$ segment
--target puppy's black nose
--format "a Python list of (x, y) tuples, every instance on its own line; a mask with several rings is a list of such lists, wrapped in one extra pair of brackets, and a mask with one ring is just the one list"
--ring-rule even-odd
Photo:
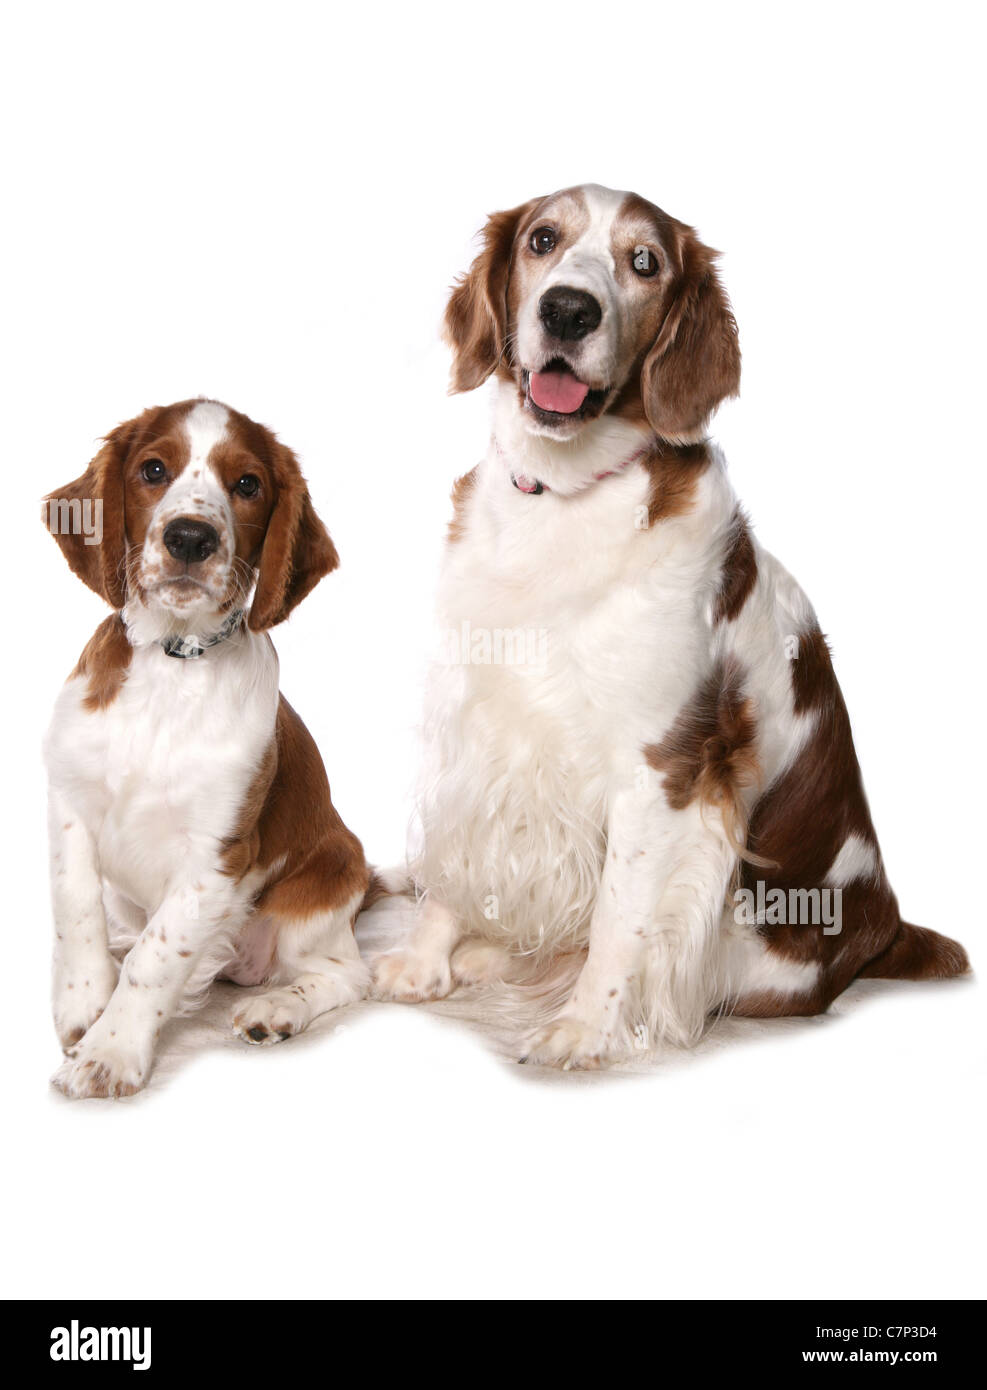
[(213, 526), (205, 522), (188, 518), (176, 518), (167, 525), (163, 533), (163, 540), (166, 548), (174, 558), (191, 564), (204, 561), (217, 550), (219, 543), (218, 533)]
[(574, 341), (582, 339), (598, 327), (602, 317), (602, 310), (597, 300), (585, 291), (565, 286), (558, 286), (546, 291), (539, 302), (538, 313), (545, 330), (551, 337), (564, 341)]

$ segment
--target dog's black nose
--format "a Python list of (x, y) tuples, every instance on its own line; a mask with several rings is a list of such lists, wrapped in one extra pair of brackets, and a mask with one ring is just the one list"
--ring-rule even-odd
[(205, 522), (188, 518), (176, 518), (167, 525), (163, 533), (163, 540), (166, 548), (175, 559), (182, 560), (190, 564), (204, 561), (217, 550), (219, 543), (218, 533), (213, 526)]
[(589, 292), (566, 286), (558, 286), (546, 291), (539, 302), (538, 313), (545, 330), (551, 337), (564, 341), (574, 341), (582, 339), (598, 327), (602, 317), (602, 310), (597, 300)]

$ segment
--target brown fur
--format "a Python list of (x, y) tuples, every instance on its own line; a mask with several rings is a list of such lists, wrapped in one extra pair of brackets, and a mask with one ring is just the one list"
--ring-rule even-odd
[(643, 752), (650, 767), (663, 774), (663, 787), (670, 807), (681, 810), (696, 800), (719, 809), (728, 835), (741, 847), (745, 825), (743, 793), (758, 782), (759, 774), (756, 752), (757, 724), (751, 700), (744, 692), (744, 672), (739, 663), (732, 658), (717, 663), (658, 745), (648, 745)]
[(475, 389), (487, 379), (501, 360), (506, 347), (508, 283), (517, 228), (535, 204), (536, 200), (510, 210), (491, 214), (483, 232), (483, 248), (466, 275), (459, 280), (450, 295), (445, 314), (445, 330), (447, 339), (455, 351), (451, 389), (458, 392)]
[(88, 683), (87, 692), (83, 698), (83, 707), (91, 712), (106, 708), (116, 697), (123, 685), (129, 668), (133, 650), (129, 641), (124, 623), (117, 613), (106, 618), (99, 626), (80, 656), (70, 678), (84, 678)]
[(125, 560), (126, 556), (125, 513), (121, 456), (124, 447), (121, 432), (125, 427), (121, 426), (107, 437), (102, 448), (79, 478), (48, 495), (44, 500), (43, 519), (50, 528), (57, 524), (53, 519), (53, 504), (63, 500), (83, 504), (87, 501), (102, 503), (103, 533), (100, 545), (87, 545), (81, 533), (60, 529), (51, 531), (73, 572), (115, 609), (121, 608), (125, 600)]
[(734, 520), (724, 561), (720, 584), (713, 606), (713, 620), (715, 624), (735, 619), (742, 610), (756, 583), (757, 577), (757, 566), (754, 546), (747, 523), (742, 511), (738, 507)]
[[(850, 723), (824, 636), (817, 628), (800, 635), (798, 656), (792, 663), (793, 702), (798, 713), (815, 712), (816, 725), (791, 767), (761, 796), (750, 817), (748, 847), (770, 867), (741, 866), (741, 885), (755, 892), (758, 877), (764, 880), (765, 891), (820, 887), (848, 835), (855, 834), (878, 849), (854, 747)], [(794, 1010), (789, 996), (775, 998), (775, 1013), (820, 1012), (861, 973), (922, 979), (925, 968), (942, 975), (962, 973), (969, 967), (963, 948), (937, 933), (904, 925), (878, 853), (878, 869), (873, 879), (858, 879), (842, 887), (843, 932), (832, 936), (798, 925), (765, 924), (758, 931), (770, 949), (795, 962), (818, 961), (821, 967), (818, 985)], [(767, 1016), (770, 998), (756, 1001), (757, 1016)], [(746, 1015), (754, 1005), (741, 999), (735, 1011)]]
[(666, 314), (660, 332), (641, 369), (641, 392), (648, 420), (660, 437), (687, 440), (702, 434), (708, 420), (722, 400), (739, 392), (741, 360), (736, 322), (714, 266), (717, 253), (702, 244), (691, 229), (684, 229), (680, 239), (681, 268), (677, 280), (674, 299)]
[(650, 475), (648, 502), (649, 526), (688, 512), (694, 503), (696, 488), (700, 479), (710, 462), (709, 450), (705, 444), (675, 445), (656, 439), (654, 447), (641, 462)]
[(448, 539), (450, 543), (460, 540), (464, 534), (466, 508), (477, 483), (477, 469), (476, 468), (456, 479), (452, 489), (451, 498), (453, 505), (453, 515), (448, 524)]
[(966, 952), (960, 944), (927, 928), (919, 927), (902, 921), (897, 935), (888, 948), (864, 967), (860, 972), (860, 978), (903, 978), (911, 980), (945, 979), (968, 972), (970, 967)]
[[(761, 879), (767, 892), (820, 888), (848, 835), (855, 834), (876, 848), (877, 873), (842, 886), (842, 933), (829, 935), (801, 924), (765, 924), (757, 929), (767, 947), (795, 963), (820, 963), (817, 986), (797, 996), (762, 990), (733, 1002), (733, 1013), (746, 1017), (798, 1016), (822, 1012), (857, 976), (918, 979), (946, 978), (969, 970), (967, 955), (959, 944), (928, 929), (902, 922), (881, 862), (853, 744), (848, 717), (823, 634), (815, 628), (800, 635), (799, 654), (792, 664), (793, 701), (799, 713), (813, 712), (818, 722), (791, 767), (757, 799), (745, 828), (746, 793), (758, 783), (756, 711), (744, 693), (743, 669), (731, 658), (717, 663), (660, 743), (644, 749), (648, 765), (663, 774), (663, 788), (672, 808), (683, 809), (696, 800), (721, 810), (728, 834), (739, 844), (739, 885), (754, 892)], [(752, 587), (744, 581), (720, 589), (734, 599)], [(742, 559), (735, 571), (746, 576), (748, 567)], [(745, 549), (735, 538), (729, 555)], [(725, 601), (722, 614), (729, 615), (730, 603)]]
[(281, 695), (274, 737), (242, 808), (239, 823), (221, 851), (225, 870), (238, 879), (254, 870), (264, 870), (283, 860), (275, 878), (261, 888), (256, 901), (257, 908), (277, 917), (302, 918), (340, 906), (368, 888), (370, 876), (359, 840), (348, 830), (332, 803), (328, 781), (318, 748), (299, 716)]

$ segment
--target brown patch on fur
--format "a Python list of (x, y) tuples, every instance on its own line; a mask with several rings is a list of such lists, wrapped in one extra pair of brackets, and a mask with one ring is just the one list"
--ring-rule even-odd
[(669, 806), (680, 811), (696, 800), (720, 810), (728, 836), (741, 848), (745, 825), (743, 792), (758, 782), (759, 772), (757, 757), (757, 723), (751, 700), (744, 692), (744, 671), (734, 658), (718, 661), (659, 744), (644, 748), (645, 759), (653, 769), (663, 774), (663, 785)]
[[(830, 651), (825, 636), (817, 627), (809, 631), (798, 634), (799, 647), (797, 656), (793, 660), (791, 670), (794, 709), (797, 714), (803, 714), (814, 708), (824, 708), (833, 700), (833, 688), (836, 679), (832, 666)], [(837, 696), (843, 701), (837, 687)]]
[(738, 616), (754, 588), (757, 578), (757, 566), (754, 545), (745, 517), (739, 507), (735, 512), (724, 560), (719, 589), (713, 604), (713, 622), (732, 621)]
[(116, 697), (122, 687), (127, 675), (133, 651), (127, 635), (125, 626), (119, 613), (106, 618), (99, 626), (82, 653), (69, 678), (84, 678), (89, 685), (82, 704), (86, 710), (92, 712), (106, 708)]
[(451, 498), (453, 505), (453, 515), (448, 524), (448, 541), (453, 543), (461, 539), (465, 530), (465, 518), (467, 506), (476, 486), (478, 470), (475, 466), (471, 471), (456, 479), (452, 489)]
[[(694, 229), (636, 194), (627, 194), (615, 220), (611, 247), (620, 281), (622, 272), (638, 298), (633, 362), (610, 412), (638, 423), (648, 422), (659, 436), (672, 441), (696, 440), (704, 434), (708, 419), (724, 398), (738, 394), (740, 375), (740, 354), (736, 323), (714, 267), (718, 254), (700, 241)], [(660, 264), (659, 274), (642, 282), (626, 270), (636, 244), (650, 245)]]
[(325, 527), (316, 513), (296, 457), (292, 451), (276, 440), (271, 432), (235, 412), (230, 412), (237, 428), (249, 443), (250, 452), (266, 447), (275, 487), (275, 500), (267, 525), (259, 558), (257, 586), (248, 618), (250, 630), (260, 631), (281, 623), (319, 581), (339, 565), (338, 553)]
[(336, 908), (369, 889), (370, 876), (359, 840), (348, 830), (332, 804), (329, 785), (320, 754), (307, 728), (285, 699), (280, 697), (274, 737), (246, 798), (238, 826), (222, 849), (222, 862), (226, 873), (238, 879), (254, 869), (264, 870), (283, 860), (275, 876), (260, 889), (255, 908), (276, 917), (301, 918)]
[(745, 1018), (803, 1017), (816, 1015), (821, 1011), (816, 993), (789, 994), (768, 990), (762, 990), (744, 996), (729, 1009), (731, 1016)]
[[(44, 500), (42, 517), (74, 573), (113, 608), (120, 609), (125, 601), (125, 570), (126, 548), (122, 458), (126, 448), (126, 426), (121, 426), (107, 436), (102, 448), (80, 477), (49, 494)], [(102, 537), (100, 543), (87, 545), (79, 523), (85, 508), (95, 508), (98, 503), (102, 509)]]
[(748, 862), (741, 865), (741, 886), (756, 894), (759, 878), (766, 892), (824, 888), (828, 874), (848, 836), (855, 835), (874, 848), (877, 859), (876, 874), (841, 885), (842, 931), (828, 936), (817, 926), (766, 923), (757, 932), (767, 948), (796, 963), (818, 963), (820, 971), (816, 988), (797, 996), (761, 992), (738, 1001), (733, 1012), (760, 1017), (821, 1012), (859, 975), (908, 978), (939, 978), (968, 969), (967, 956), (960, 945), (924, 928), (915, 928), (901, 921), (897, 901), (884, 872), (859, 769), (848, 715), (823, 634), (816, 627), (799, 636), (799, 654), (792, 664), (793, 703), (797, 712), (815, 714), (815, 725), (791, 766), (764, 792), (751, 813), (747, 845), (766, 864), (755, 871)]
[(741, 360), (736, 322), (715, 268), (717, 253), (701, 243), (692, 228), (679, 226), (680, 266), (673, 297), (656, 340), (641, 368), (641, 394), (648, 420), (659, 435), (667, 439), (690, 439), (702, 434), (710, 417), (722, 400), (739, 393)]
[(962, 945), (930, 929), (917, 926), (902, 921), (897, 935), (887, 949), (867, 964), (859, 973), (861, 978), (902, 978), (912, 980), (945, 979), (968, 973), (970, 969), (969, 959)]
[(466, 274), (455, 284), (446, 308), (444, 322), (445, 336), (454, 352), (451, 389), (455, 392), (471, 390), (482, 384), (501, 362), (507, 342), (507, 295), (516, 233), (519, 225), (540, 200), (532, 200), (513, 209), (492, 214), (483, 230), (483, 247)]
[(653, 448), (642, 461), (642, 465), (649, 474), (648, 519), (650, 528), (661, 521), (685, 514), (694, 506), (699, 479), (711, 462), (707, 444), (675, 445), (662, 440), (656, 440)]

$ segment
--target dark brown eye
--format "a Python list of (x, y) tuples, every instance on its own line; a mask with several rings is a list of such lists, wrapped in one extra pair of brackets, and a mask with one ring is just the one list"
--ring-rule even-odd
[(544, 255), (554, 250), (557, 244), (557, 237), (555, 231), (550, 227), (544, 226), (535, 230), (531, 235), (529, 244), (533, 252), (538, 255)]
[(167, 474), (165, 466), (160, 459), (149, 459), (144, 462), (141, 467), (141, 474), (145, 481), (153, 484), (163, 482), (166, 478)]
[(642, 277), (649, 278), (655, 275), (659, 269), (659, 264), (657, 258), (647, 246), (639, 246), (634, 249), (632, 262), (635, 272)]
[(255, 475), (249, 474), (244, 474), (238, 480), (234, 490), (240, 495), (245, 498), (252, 498), (258, 493), (260, 486), (259, 480)]

